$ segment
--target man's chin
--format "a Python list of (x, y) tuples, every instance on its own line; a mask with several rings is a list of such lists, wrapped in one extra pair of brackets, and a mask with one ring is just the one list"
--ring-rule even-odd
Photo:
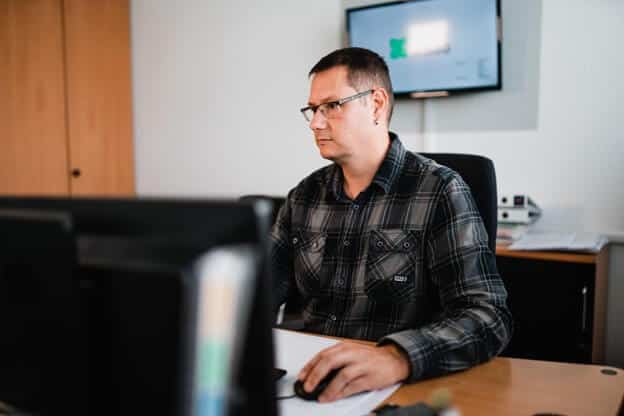
[(337, 157), (336, 156), (334, 152), (331, 152), (326, 150), (322, 148), (320, 148), (319, 151), (321, 157), (327, 160), (334, 161), (335, 161)]
[(340, 156), (335, 154), (336, 153), (325, 152), (321, 151), (320, 154), (320, 156), (324, 159), (337, 163), (339, 163), (341, 159), (341, 157)]

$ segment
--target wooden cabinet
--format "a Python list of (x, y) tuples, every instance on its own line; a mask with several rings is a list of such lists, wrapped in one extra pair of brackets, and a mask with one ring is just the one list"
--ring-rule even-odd
[(130, 196), (135, 192), (132, 128), (129, 11), (128, 0), (0, 0), (0, 194), (27, 195), (81, 195)]
[(509, 293), (509, 304), (514, 320), (515, 329), (511, 342), (502, 355), (520, 358), (586, 363), (604, 363), (608, 256), (608, 245), (596, 254), (523, 251), (513, 251), (497, 246), (497, 265)]

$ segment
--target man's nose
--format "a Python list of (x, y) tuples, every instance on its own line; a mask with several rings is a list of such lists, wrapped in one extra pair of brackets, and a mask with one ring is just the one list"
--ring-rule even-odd
[(314, 113), (310, 122), (309, 125), (312, 130), (322, 129), (326, 127), (327, 123), (327, 119), (326, 118), (318, 108)]

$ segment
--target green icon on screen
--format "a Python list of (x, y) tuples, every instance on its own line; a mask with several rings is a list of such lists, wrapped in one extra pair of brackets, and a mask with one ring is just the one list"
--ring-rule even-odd
[(406, 42), (405, 38), (395, 39), (390, 38), (390, 58), (392, 59), (407, 58), (406, 47)]

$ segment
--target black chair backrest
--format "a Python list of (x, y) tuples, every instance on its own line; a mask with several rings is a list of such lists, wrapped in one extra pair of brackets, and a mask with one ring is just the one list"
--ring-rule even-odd
[(470, 188), (480, 214), (483, 220), (489, 239), (489, 246), (494, 254), (496, 246), (497, 220), (497, 189), (495, 169), (492, 160), (483, 156), (468, 154), (438, 153), (419, 153), (423, 156), (431, 159), (439, 164), (447, 166), (457, 172), (464, 180)]

